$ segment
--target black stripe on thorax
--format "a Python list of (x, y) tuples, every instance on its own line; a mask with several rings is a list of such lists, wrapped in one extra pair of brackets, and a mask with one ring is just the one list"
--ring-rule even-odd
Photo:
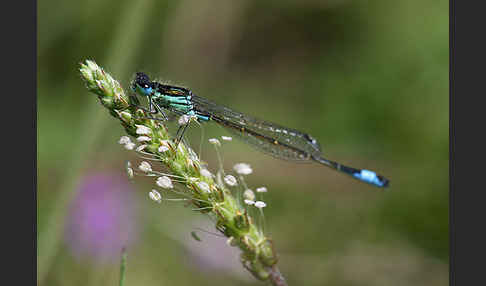
[[(176, 97), (184, 97), (191, 96), (192, 92), (188, 89), (181, 87), (168, 85), (164, 85), (157, 82), (152, 82), (153, 89), (162, 94), (163, 94)], [(175, 91), (179, 91), (181, 93), (173, 92)]]

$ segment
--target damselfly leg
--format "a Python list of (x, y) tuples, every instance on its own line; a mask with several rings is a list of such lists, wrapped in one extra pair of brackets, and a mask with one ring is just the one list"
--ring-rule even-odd
[[(138, 117), (141, 119), (147, 119), (161, 121), (168, 121), (169, 119), (165, 112), (160, 108), (157, 104), (153, 103), (152, 96), (148, 96), (149, 100), (149, 109), (146, 108), (139, 104), (140, 105), (132, 105), (150, 114), (154, 114), (154, 115), (158, 114), (162, 115), (163, 118), (151, 117), (150, 116), (144, 117)], [(131, 95), (135, 97), (136, 97), (136, 93), (135, 95)]]
[[(179, 143), (183, 138), (185, 132), (190, 123), (190, 121), (185, 124), (180, 126), (177, 131), (176, 134), (176, 150), (177, 148)], [(180, 132), (180, 136), (179, 134)]]

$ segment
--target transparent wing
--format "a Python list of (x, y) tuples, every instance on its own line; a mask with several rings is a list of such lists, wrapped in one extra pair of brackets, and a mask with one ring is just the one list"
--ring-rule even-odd
[(284, 159), (301, 161), (310, 160), (312, 156), (321, 156), (321, 149), (318, 142), (309, 135), (294, 129), (287, 128), (280, 125), (262, 120), (249, 116), (212, 102), (206, 99), (193, 95), (192, 100), (195, 111), (210, 116), (213, 120), (229, 130), (233, 134), (262, 151), (276, 157)]

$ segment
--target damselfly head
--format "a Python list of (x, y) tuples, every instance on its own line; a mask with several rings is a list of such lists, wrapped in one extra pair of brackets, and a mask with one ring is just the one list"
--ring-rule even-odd
[(140, 91), (145, 95), (149, 94), (151, 92), (152, 88), (152, 83), (149, 78), (145, 73), (141, 72), (137, 72), (136, 75), (135, 79), (133, 80), (132, 85), (131, 87), (134, 92)]

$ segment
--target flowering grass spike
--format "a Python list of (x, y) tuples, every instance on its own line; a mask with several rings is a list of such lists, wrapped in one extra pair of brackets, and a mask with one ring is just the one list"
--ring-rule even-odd
[[(178, 195), (179, 199), (171, 199), (154, 189), (148, 194), (151, 199), (158, 202), (165, 201), (186, 201), (194, 210), (212, 216), (216, 229), (228, 238), (228, 245), (239, 248), (241, 252), (240, 258), (242, 265), (258, 279), (264, 281), (269, 281), (274, 285), (287, 285), (277, 266), (277, 256), (272, 241), (264, 233), (262, 226), (255, 223), (255, 219), (247, 212), (247, 205), (239, 201), (226, 186), (239, 186), (237, 179), (231, 175), (225, 175), (221, 168), (217, 176), (212, 175), (202, 163), (195, 152), (183, 142), (176, 143), (174, 139), (169, 133), (167, 127), (159, 120), (150, 119), (150, 115), (141, 107), (137, 97), (127, 96), (119, 83), (93, 61), (88, 60), (81, 64), (80, 72), (88, 90), (96, 94), (102, 105), (107, 108), (110, 114), (119, 120), (128, 135), (135, 138), (135, 142), (127, 136), (122, 137), (119, 142), (128, 150), (135, 150), (140, 157), (152, 162), (153, 166), (147, 161), (142, 161), (138, 166), (137, 172), (127, 164), (127, 171), (131, 176), (138, 175), (157, 177), (155, 184), (169, 194)], [(238, 172), (239, 176), (253, 172), (249, 166), (243, 166)], [(262, 218), (264, 202), (252, 200), (253, 204), (257, 204)], [(216, 147), (222, 146), (218, 139), (213, 138), (208, 141)], [(168, 171), (166, 172), (157, 171), (156, 161)], [(228, 137), (222, 139), (228, 142)]]

